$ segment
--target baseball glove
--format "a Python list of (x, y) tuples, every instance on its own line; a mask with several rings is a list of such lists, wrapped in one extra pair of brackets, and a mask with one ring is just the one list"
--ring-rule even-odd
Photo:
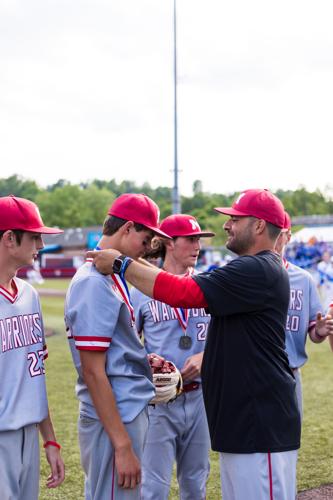
[(148, 358), (151, 368), (153, 376), (153, 381), (156, 392), (155, 397), (150, 402), (150, 404), (157, 404), (172, 402), (182, 391), (183, 384), (181, 374), (175, 365), (170, 361), (166, 360), (155, 354), (150, 354)]

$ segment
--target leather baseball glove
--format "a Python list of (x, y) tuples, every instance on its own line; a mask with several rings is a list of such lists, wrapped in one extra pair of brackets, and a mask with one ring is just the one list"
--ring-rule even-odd
[(156, 392), (155, 397), (150, 402), (150, 404), (155, 404), (168, 403), (174, 400), (182, 392), (183, 384), (182, 378), (180, 373), (176, 366), (170, 361), (166, 360), (154, 353), (148, 355), (148, 359), (152, 370), (153, 380)]

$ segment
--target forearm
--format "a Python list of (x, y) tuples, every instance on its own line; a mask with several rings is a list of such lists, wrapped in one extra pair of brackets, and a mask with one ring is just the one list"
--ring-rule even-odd
[(138, 289), (146, 295), (152, 297), (157, 276), (162, 272), (155, 266), (149, 266), (140, 263), (134, 260), (129, 266), (126, 271), (125, 276), (126, 280), (130, 282), (134, 287)]
[[(149, 267), (134, 260), (127, 268), (125, 272), (125, 279), (146, 295), (162, 301), (172, 306), (189, 308), (196, 307), (207, 307), (207, 303), (203, 294), (200, 288), (194, 280), (188, 276), (182, 277), (166, 273), (155, 267)], [(93, 259), (95, 267), (103, 274), (111, 274), (113, 271), (113, 265), (115, 258), (119, 257), (120, 252), (112, 249), (95, 252), (87, 252), (87, 257)]]
[(40, 430), (44, 443), (46, 458), (50, 466), (51, 473), (47, 479), (46, 486), (49, 488), (55, 488), (61, 484), (64, 480), (65, 476), (65, 468), (64, 463), (61, 456), (60, 449), (60, 445), (61, 444), (57, 443), (50, 415), (48, 415), (39, 425)]
[(51, 441), (56, 441), (55, 433), (49, 412), (48, 415), (39, 425), (39, 428), (42, 438), (44, 442)]

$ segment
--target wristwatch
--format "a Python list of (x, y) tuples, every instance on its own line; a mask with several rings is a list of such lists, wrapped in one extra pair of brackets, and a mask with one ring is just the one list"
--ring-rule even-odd
[(122, 278), (127, 268), (133, 261), (134, 260), (129, 257), (124, 255), (120, 255), (114, 260), (112, 268), (114, 274), (119, 274)]

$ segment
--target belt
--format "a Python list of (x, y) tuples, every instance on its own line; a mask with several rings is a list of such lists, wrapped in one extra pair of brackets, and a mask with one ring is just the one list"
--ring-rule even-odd
[(191, 382), (189, 383), (184, 385), (183, 388), (183, 392), (185, 393), (190, 392), (196, 390), (198, 390), (201, 384), (198, 382)]

